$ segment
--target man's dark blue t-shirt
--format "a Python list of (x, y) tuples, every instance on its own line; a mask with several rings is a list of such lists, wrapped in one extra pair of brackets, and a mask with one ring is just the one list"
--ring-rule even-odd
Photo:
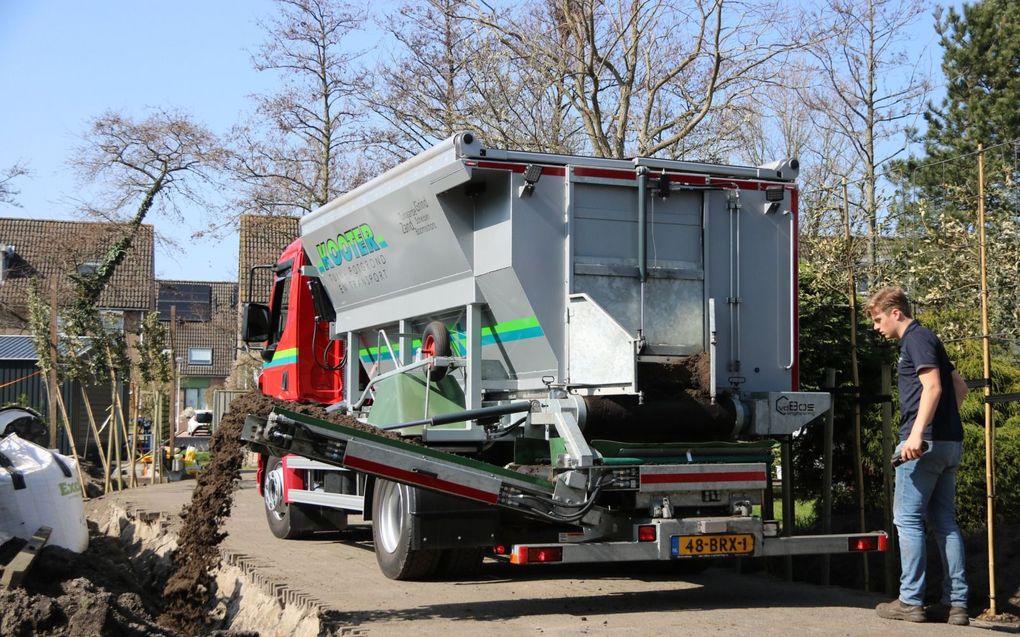
[(940, 340), (927, 328), (914, 321), (907, 328), (900, 341), (901, 350), (898, 368), (898, 383), (901, 411), (900, 440), (906, 440), (909, 436), (918, 412), (922, 386), (917, 373), (927, 368), (938, 368), (942, 389), (940, 399), (930, 426), (926, 428), (923, 436), (923, 440), (962, 441), (963, 435), (952, 376), (954, 369)]

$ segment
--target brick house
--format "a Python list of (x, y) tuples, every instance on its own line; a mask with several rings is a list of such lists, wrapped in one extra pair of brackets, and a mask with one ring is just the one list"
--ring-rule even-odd
[[(3, 350), (10, 353), (0, 363), (8, 380), (23, 379), (7, 386), (0, 396), (4, 403), (27, 399), (31, 407), (47, 415), (47, 400), (41, 375), (30, 376), (38, 372), (34, 347), (30, 347), (27, 304), (29, 285), (32, 278), (38, 278), (43, 298), (49, 300), (51, 287), (56, 286), (58, 307), (64, 307), (72, 295), (70, 275), (96, 267), (114, 243), (123, 237), (124, 226), (120, 224), (12, 218), (0, 218), (0, 249), (2, 253), (2, 268), (0, 272), (0, 334), (6, 336)], [(123, 330), (130, 348), (143, 315), (155, 308), (154, 287), (154, 235), (152, 226), (143, 225), (138, 228), (126, 257), (101, 295), (98, 304), (109, 325)], [(64, 381), (61, 392), (68, 410), (73, 432), (80, 451), (95, 445), (87, 419), (81, 384)], [(97, 419), (101, 422), (112, 401), (112, 388), (107, 384), (86, 384), (84, 388)], [(124, 405), (129, 400), (126, 382), (122, 394)], [(66, 440), (61, 445), (66, 451)]]
[(175, 308), (177, 321), (175, 355), (180, 375), (179, 388), (180, 408), (212, 409), (211, 392), (223, 386), (232, 369), (236, 357), (237, 337), (238, 285), (233, 282), (212, 282), (169, 280), (159, 280), (155, 283), (160, 320), (168, 323), (171, 319), (171, 308)]

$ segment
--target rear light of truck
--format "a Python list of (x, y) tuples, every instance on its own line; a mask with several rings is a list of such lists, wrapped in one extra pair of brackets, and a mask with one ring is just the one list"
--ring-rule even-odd
[(642, 525), (638, 527), (638, 542), (655, 542), (657, 538), (657, 530), (655, 525)]
[(887, 550), (887, 536), (883, 534), (878, 535), (860, 536), (848, 538), (848, 552), (863, 552), (878, 551), (883, 552)]
[(563, 547), (541, 547), (515, 546), (511, 554), (510, 563), (515, 564), (543, 563), (554, 562), (562, 562)]

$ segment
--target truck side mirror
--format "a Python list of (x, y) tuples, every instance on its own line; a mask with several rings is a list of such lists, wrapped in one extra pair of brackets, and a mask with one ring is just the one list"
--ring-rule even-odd
[(245, 304), (243, 313), (242, 324), (242, 340), (247, 343), (262, 343), (270, 340), (270, 327), (271, 323), (269, 306), (265, 304), (251, 302)]

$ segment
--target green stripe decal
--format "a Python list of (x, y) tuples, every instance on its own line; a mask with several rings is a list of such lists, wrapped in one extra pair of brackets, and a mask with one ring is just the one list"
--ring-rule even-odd
[(554, 485), (550, 482), (541, 478), (527, 475), (495, 465), (409, 443), (391, 439), (384, 436), (341, 425), (302, 414), (276, 408), (275, 412), (299, 422), (331, 430), (341, 434), (380, 444), (404, 451), (432, 458), (436, 460), (450, 463), (531, 484), (546, 490), (552, 490)]
[(284, 365), (297, 363), (297, 348), (290, 348), (288, 349), (276, 351), (271, 361), (262, 364), (264, 369)]
[[(483, 327), (481, 338), (482, 346), (492, 345), (498, 342), (509, 342), (541, 337), (545, 335), (538, 319), (534, 316), (502, 322), (492, 327)], [(368, 363), (379, 361), (387, 361), (391, 359), (390, 351), (386, 346), (380, 347), (364, 347), (359, 350), (359, 356), (363, 362)], [(466, 333), (460, 329), (459, 325), (455, 324), (447, 326), (451, 335), (451, 344), (455, 354), (461, 354), (466, 351)], [(394, 356), (399, 356), (400, 352), (399, 344), (394, 344), (392, 350)], [(417, 349), (421, 344), (421, 339), (413, 339), (412, 348)]]

